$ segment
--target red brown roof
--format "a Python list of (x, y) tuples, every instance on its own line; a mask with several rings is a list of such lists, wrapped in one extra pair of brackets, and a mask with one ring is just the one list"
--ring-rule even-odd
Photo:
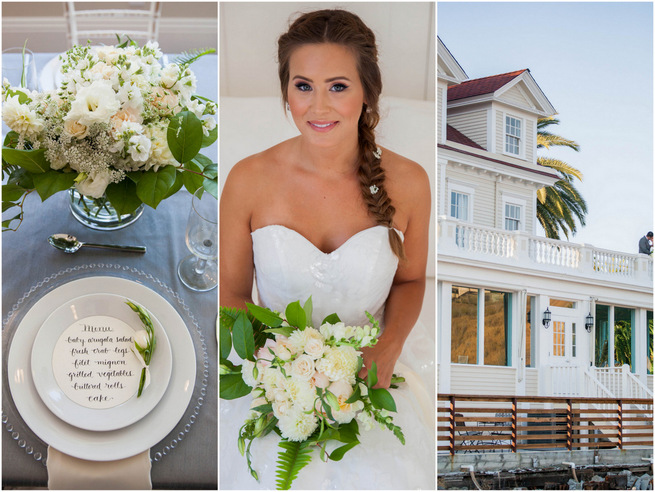
[(526, 69), (516, 71), (467, 81), (460, 84), (448, 88), (448, 101), (456, 100), (480, 95), (492, 93), (502, 87), (527, 70)]
[(466, 136), (450, 125), (447, 125), (447, 140), (464, 145), (483, 150), (487, 150)]

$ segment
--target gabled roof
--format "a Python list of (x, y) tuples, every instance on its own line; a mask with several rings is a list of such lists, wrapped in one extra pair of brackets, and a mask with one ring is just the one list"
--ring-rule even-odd
[(450, 125), (447, 125), (447, 140), (464, 145), (483, 150), (485, 150), (484, 148), (466, 136)]
[(464, 71), (457, 61), (439, 37), (438, 38), (438, 77), (446, 80), (451, 84), (457, 84), (468, 79), (468, 75)]
[[(450, 106), (464, 106), (470, 104), (488, 101), (496, 101), (511, 105), (533, 113), (541, 117), (556, 115), (556, 110), (533, 78), (528, 68), (516, 71), (465, 81), (458, 85), (449, 87), (447, 100)], [(519, 97), (524, 102), (517, 102), (516, 97), (508, 97), (512, 91), (518, 91)]]
[(448, 93), (448, 101), (456, 100), (480, 95), (493, 93), (507, 84), (527, 70), (527, 69), (512, 72), (466, 81), (456, 86), (449, 88)]

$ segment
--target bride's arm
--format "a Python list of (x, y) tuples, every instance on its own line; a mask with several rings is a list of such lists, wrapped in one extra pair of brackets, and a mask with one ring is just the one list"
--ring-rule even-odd
[[(372, 361), (376, 361), (378, 380), (377, 387), (389, 387), (395, 364), (401, 353), (405, 341), (419, 317), (422, 306), (425, 288), (429, 233), (431, 197), (429, 180), (426, 173), (418, 164), (413, 163), (411, 172), (405, 172), (401, 183), (393, 183), (391, 191), (395, 192), (391, 195), (398, 210), (407, 210), (407, 225), (404, 235), (404, 241), (406, 260), (400, 262), (385, 308), (385, 328), (376, 345), (365, 350), (363, 355), (365, 366), (369, 368)], [(367, 374), (364, 369), (361, 375)]]
[(245, 302), (252, 303), (253, 263), (251, 232), (252, 198), (255, 194), (252, 183), (250, 167), (246, 161), (242, 161), (234, 166), (227, 179), (221, 195), (220, 206), (220, 305), (241, 308), (245, 308)]

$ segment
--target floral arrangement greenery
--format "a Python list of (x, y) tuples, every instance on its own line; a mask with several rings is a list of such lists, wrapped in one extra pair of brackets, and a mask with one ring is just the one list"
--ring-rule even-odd
[[(255, 305), (247, 304), (248, 311), (221, 307), (220, 312), (220, 397), (226, 399), (234, 399), (250, 394), (253, 398), (250, 412), (239, 432), (238, 446), (241, 454), (245, 455), (251, 475), (258, 481), (258, 475), (252, 466), (250, 449), (254, 440), (275, 431), (281, 438), (276, 473), (278, 490), (289, 489), (300, 470), (310, 462), (313, 446), (319, 447), (321, 460), (340, 461), (350, 449), (359, 444), (359, 424), (369, 431), (376, 423), (390, 430), (404, 445), (404, 435), (387, 412), (397, 410), (389, 390), (374, 387), (377, 382), (375, 363), (369, 368), (366, 380), (357, 376), (363, 364), (360, 349), (376, 345), (379, 323), (368, 313), (372, 326), (347, 326), (334, 314), (327, 317), (317, 329), (308, 325), (312, 318), (311, 296), (303, 306), (297, 301), (287, 305), (284, 315)], [(244, 361), (238, 367), (228, 360), (232, 347)], [(392, 383), (402, 382), (403, 378), (393, 378)]]
[(151, 360), (156, 344), (156, 339), (153, 324), (149, 313), (141, 306), (126, 300), (126, 303), (139, 317), (145, 329), (137, 331), (134, 336), (134, 345), (132, 351), (142, 364), (142, 368), (138, 390), (136, 398), (140, 397), (144, 389), (149, 385), (150, 381), (148, 366), (150, 365)]
[(11, 86), (5, 79), (2, 84), (2, 119), (11, 131), (7, 134), (2, 148), (3, 214), (11, 209), (13, 216), (3, 222), (3, 230), (16, 230), (22, 221), (24, 198), (35, 190), (43, 201), (58, 192), (74, 187), (83, 196), (99, 200), (109, 200), (119, 215), (134, 212), (142, 203), (155, 208), (163, 200), (185, 187), (192, 194), (201, 186), (217, 198), (217, 165), (199, 151), (217, 141), (216, 104), (209, 99), (196, 95), (196, 77), (189, 67), (198, 58), (215, 50), (208, 50), (184, 54), (174, 62), (162, 66), (158, 44), (149, 42), (144, 47), (129, 39), (115, 46), (76, 46), (60, 56), (62, 81), (58, 90), (38, 92)]

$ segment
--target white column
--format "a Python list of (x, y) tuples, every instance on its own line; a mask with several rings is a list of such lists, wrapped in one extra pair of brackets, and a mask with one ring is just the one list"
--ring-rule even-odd
[(609, 308), (608, 325), (609, 325), (608, 342), (608, 366), (613, 369), (614, 366), (614, 349), (615, 345), (614, 318), (614, 306), (610, 304)]
[(518, 321), (513, 323), (512, 332), (512, 364), (516, 369), (517, 373), (517, 377), (515, 385), (515, 395), (526, 395), (526, 371), (525, 367), (526, 363), (526, 354), (525, 345), (527, 336), (526, 331), (527, 290), (522, 290), (516, 293), (517, 302), (515, 303), (513, 319)]
[(438, 292), (438, 316), (437, 320), (438, 332), (438, 389), (439, 393), (451, 393), (451, 326), (452, 298), (451, 294), (452, 290), (452, 284), (447, 282), (438, 282), (437, 286)]
[(478, 365), (484, 365), (484, 325), (485, 303), (484, 289), (480, 288), (478, 291), (478, 312), (477, 333), (478, 337), (477, 350), (477, 357), (476, 357)]
[(634, 353), (635, 365), (634, 370), (635, 376), (641, 380), (643, 384), (647, 386), (647, 309), (636, 309), (635, 316), (634, 339), (635, 355)]

